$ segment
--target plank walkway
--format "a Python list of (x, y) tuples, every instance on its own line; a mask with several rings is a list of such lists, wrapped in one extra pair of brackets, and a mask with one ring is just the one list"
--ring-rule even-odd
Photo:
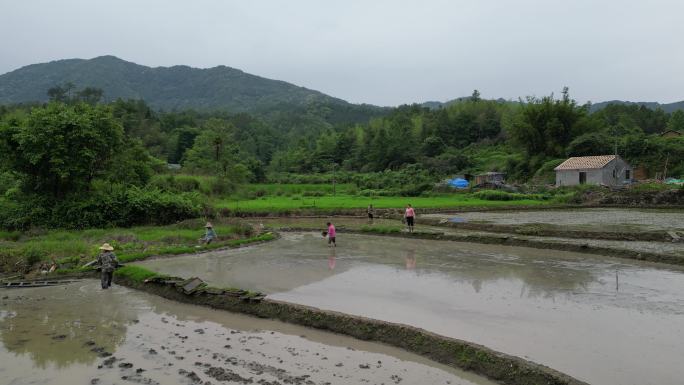
[(0, 288), (26, 288), (37, 287), (54, 286), (67, 284), (80, 281), (81, 280), (37, 280), (35, 281), (24, 281), (2, 282), (0, 284)]

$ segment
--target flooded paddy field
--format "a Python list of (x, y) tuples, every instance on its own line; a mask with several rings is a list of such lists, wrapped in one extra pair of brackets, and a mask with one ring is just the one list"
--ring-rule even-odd
[(263, 320), (190, 305), (180, 304), (144, 293), (117, 286), (107, 291), (100, 290), (98, 281), (89, 280), (58, 287), (3, 290), (0, 294), (0, 384), (12, 384), (206, 384), (349, 384), (354, 383), (383, 384), (434, 384), (491, 385), (491, 381), (438, 364), (396, 348), (273, 321)]
[[(361, 230), (365, 227), (378, 228), (397, 228), (404, 232), (408, 231), (406, 225), (397, 219), (377, 218), (371, 223), (364, 217), (284, 217), (282, 218), (251, 218), (247, 220), (250, 224), (260, 227), (278, 230), (281, 229), (298, 229), (307, 230), (320, 229), (320, 231), (327, 230), (327, 222), (332, 221), (338, 231), (348, 230), (357, 231)], [(444, 234), (460, 234), (463, 230), (448, 227), (429, 225), (418, 223), (415, 229), (422, 232)]]
[[(512, 238), (556, 244), (583, 245), (621, 250), (680, 256), (684, 257), (684, 243), (666, 242), (614, 240), (583, 238), (568, 238), (493, 232), (421, 224), (420, 218), (416, 225), (416, 231), (459, 236), (484, 236), (496, 238)], [(248, 221), (254, 225), (277, 229), (286, 228), (312, 229), (317, 228), (324, 229), (328, 218), (255, 218)], [(333, 222), (339, 230), (359, 230), (369, 222), (364, 218), (343, 217), (341, 218), (333, 218)], [(405, 231), (404, 226), (399, 220), (387, 219), (375, 219), (372, 226), (400, 227)], [(471, 214), (502, 214), (485, 212), (483, 213), (444, 214), (429, 214), (424, 217), (436, 217), (452, 218), (456, 215)]]
[[(284, 228), (294, 228), (313, 229), (320, 228), (322, 231), (327, 229), (326, 223), (331, 220), (335, 225), (337, 229), (342, 229), (359, 230), (365, 226), (394, 227), (406, 227), (401, 221), (393, 219), (377, 218), (370, 222), (364, 217), (335, 217), (331, 219), (330, 217), (283, 217), (281, 218), (250, 218), (246, 220), (251, 223), (258, 226), (277, 229)], [(444, 232), (449, 229), (438, 226), (421, 226), (421, 231), (427, 231)]]
[(684, 343), (684, 272), (681, 268), (575, 253), (527, 248), (348, 234), (339, 233), (337, 248), (328, 248), (319, 233), (284, 233), (280, 240), (238, 250), (219, 251), (208, 254), (146, 261), (140, 264), (157, 271), (185, 277), (198, 276), (217, 286), (232, 286), (267, 292), (272, 298), (389, 321), (413, 325), (444, 335), (463, 339), (547, 365), (585, 381), (597, 384), (681, 384), (684, 368), (680, 364)]
[(466, 222), (501, 225), (540, 225), (564, 228), (569, 230), (604, 231), (655, 231), (684, 230), (684, 210), (646, 209), (592, 208), (587, 209), (550, 210), (489, 211), (483, 212), (466, 212), (454, 214), (426, 214), (418, 217), (433, 218), (441, 218)]

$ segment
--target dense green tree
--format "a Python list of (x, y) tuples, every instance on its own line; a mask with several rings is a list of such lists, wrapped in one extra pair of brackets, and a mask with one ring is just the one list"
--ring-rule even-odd
[(66, 103), (71, 100), (71, 92), (75, 89), (75, 85), (71, 82), (67, 82), (62, 85), (57, 85), (47, 90), (47, 94), (51, 101)]
[(98, 88), (90, 87), (86, 87), (76, 93), (76, 99), (85, 103), (93, 105), (98, 104), (102, 99), (104, 93), (102, 89)]
[(176, 164), (180, 163), (186, 151), (192, 147), (196, 138), (199, 134), (200, 130), (196, 128), (182, 127), (175, 130), (172, 138), (173, 145), (167, 159), (169, 163)]
[(530, 156), (537, 155), (545, 157), (556, 158), (564, 156), (567, 145), (576, 137), (590, 130), (591, 126), (587, 116), (588, 106), (578, 106), (576, 102), (569, 97), (568, 88), (564, 88), (561, 100), (554, 99), (553, 95), (539, 99), (530, 97), (519, 110), (508, 128), (508, 132), (515, 143), (526, 151)]
[(619, 123), (627, 127), (637, 127), (644, 132), (648, 134), (659, 133), (665, 130), (667, 124), (668, 118), (667, 114), (661, 109), (652, 110), (645, 106), (633, 104), (629, 105), (621, 104), (610, 104), (601, 110), (595, 113), (595, 118), (602, 120), (602, 125), (613, 126)]
[(234, 140), (234, 126), (220, 119), (209, 119), (202, 128), (202, 132), (196, 137), (193, 146), (186, 153), (182, 162), (183, 166), (189, 171), (214, 175), (235, 184), (244, 182), (249, 178), (248, 169), (245, 165), (241, 163), (242, 159), (237, 143)]
[(61, 85), (57, 85), (47, 90), (47, 94), (51, 101), (60, 102), (70, 104), (81, 103), (81, 102), (93, 105), (97, 104), (102, 100), (104, 93), (102, 89), (93, 87), (87, 87), (81, 90), (77, 90), (75, 84), (71, 82), (67, 82)]
[(591, 132), (579, 136), (569, 143), (567, 150), (568, 156), (587, 156), (611, 154), (615, 151), (614, 150), (616, 139), (604, 131), (597, 132)]
[(478, 102), (482, 100), (481, 99), (480, 92), (476, 89), (475, 89), (472, 94), (470, 98), (470, 101), (474, 102)]
[(87, 190), (94, 179), (105, 175), (111, 170), (113, 160), (124, 144), (124, 135), (122, 126), (112, 115), (111, 108), (104, 106), (91, 106), (87, 104), (67, 105), (55, 102), (43, 108), (34, 108), (26, 119), (5, 121), (0, 129), (0, 156), (9, 169), (19, 175), (27, 192), (33, 192), (52, 196), (58, 198), (68, 193)]
[(667, 125), (667, 129), (684, 133), (684, 111), (680, 110), (676, 110), (678, 111), (673, 112), (668, 121)]

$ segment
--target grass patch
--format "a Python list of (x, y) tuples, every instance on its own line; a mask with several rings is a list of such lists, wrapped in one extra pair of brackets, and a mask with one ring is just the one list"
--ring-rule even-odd
[(476, 192), (472, 195), (478, 199), (490, 201), (512, 201), (527, 200), (531, 200), (540, 201), (547, 200), (551, 197), (540, 194), (533, 194), (511, 193), (505, 191), (495, 190), (484, 190)]
[(125, 266), (118, 269), (114, 272), (114, 275), (120, 277), (128, 279), (135, 282), (140, 283), (149, 278), (160, 276), (158, 273), (152, 271), (139, 266), (132, 266)]
[[(272, 184), (252, 184), (241, 186), (238, 191), (228, 198), (239, 200), (243, 200), (256, 199), (268, 197), (297, 197), (301, 196), (308, 197), (317, 197), (329, 195), (333, 194), (333, 188), (331, 183), (323, 184)], [(343, 184), (336, 184), (335, 188), (336, 194), (348, 194), (356, 190), (356, 186), (349, 183)]]
[(189, 253), (223, 247), (232, 247), (246, 243), (267, 240), (274, 235), (253, 236), (254, 230), (250, 224), (240, 221), (233, 221), (226, 223), (215, 223), (215, 229), (220, 239), (214, 243), (196, 248), (199, 239), (204, 233), (204, 221), (198, 219), (167, 226), (149, 226), (129, 228), (91, 229), (82, 231), (72, 230), (34, 230), (24, 233), (6, 232), (0, 233), (0, 272), (6, 271), (27, 270), (45, 262), (49, 263), (56, 262), (61, 269), (75, 268), (92, 260), (98, 255), (100, 245), (106, 242), (115, 246), (115, 252), (122, 262), (127, 262), (143, 259), (153, 255), (171, 255)]
[(238, 247), (242, 245), (258, 242), (271, 240), (275, 239), (275, 235), (271, 233), (266, 233), (257, 236), (213, 243), (208, 245), (201, 245), (200, 247), (192, 246), (176, 246), (164, 247), (152, 250), (147, 250), (142, 252), (124, 253), (117, 255), (118, 258), (121, 263), (133, 262), (134, 261), (143, 260), (152, 256), (167, 255), (174, 255), (187, 254), (217, 249), (227, 247)]
[(0, 240), (9, 241), (16, 241), (20, 238), (21, 234), (20, 232), (16, 231), (4, 231), (0, 230)]
[(240, 212), (240, 211), (261, 212), (278, 212), (301, 209), (318, 209), (323, 210), (346, 209), (362, 209), (371, 204), (377, 209), (390, 208), (401, 208), (410, 202), (418, 211), (422, 208), (439, 208), (448, 209), (466, 207), (470, 208), (475, 207), (487, 208), (491, 207), (524, 206), (541, 206), (554, 203), (554, 199), (542, 200), (531, 198), (539, 198), (535, 195), (526, 196), (516, 200), (501, 201), (482, 199), (468, 193), (457, 193), (453, 194), (441, 194), (433, 196), (408, 197), (394, 196), (373, 196), (369, 197), (344, 194), (337, 194), (337, 196), (303, 197), (296, 199), (284, 196), (268, 196), (263, 199), (252, 199), (246, 200), (224, 199), (213, 202), (217, 208)]

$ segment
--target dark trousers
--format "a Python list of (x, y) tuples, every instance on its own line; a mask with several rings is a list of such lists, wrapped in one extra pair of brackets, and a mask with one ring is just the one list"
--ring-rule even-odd
[(102, 289), (106, 289), (110, 287), (113, 275), (113, 271), (102, 271), (101, 278), (101, 283)]

